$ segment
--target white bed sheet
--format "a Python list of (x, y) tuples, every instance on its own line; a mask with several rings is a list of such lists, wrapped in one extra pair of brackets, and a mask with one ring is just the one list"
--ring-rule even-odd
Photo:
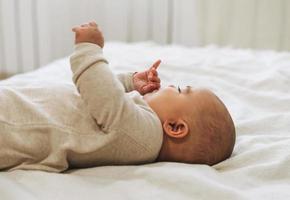
[[(236, 124), (237, 138), (235, 149), (231, 158), (213, 167), (175, 163), (157, 163), (139, 166), (110, 166), (76, 170), (72, 170), (62, 174), (57, 174), (38, 171), (26, 171), (0, 172), (0, 200), (21, 199), (71, 199), (169, 199), (290, 199), (290, 53), (284, 52), (241, 50), (234, 50), (230, 48), (220, 48), (213, 46), (202, 48), (188, 48), (180, 46), (159, 46), (153, 43), (137, 43), (133, 44), (117, 43), (108, 43), (105, 48), (105, 55), (109, 59), (111, 67), (115, 72), (143, 70), (157, 59), (162, 59), (162, 64), (159, 69), (162, 85), (171, 83), (182, 86), (189, 85), (196, 87), (207, 87), (211, 89), (224, 101), (231, 113)], [(71, 73), (69, 67), (68, 59), (64, 58), (32, 72), (16, 76), (3, 82), (7, 84), (24, 83), (35, 84), (39, 81), (53, 82), (58, 81), (71, 82)]]

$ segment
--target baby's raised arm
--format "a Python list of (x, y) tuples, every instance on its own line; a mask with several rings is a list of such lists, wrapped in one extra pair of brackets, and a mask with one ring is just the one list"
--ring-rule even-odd
[[(160, 80), (158, 76), (157, 69), (161, 62), (162, 61), (158, 60), (147, 70), (140, 72), (122, 74), (118, 74), (117, 77), (124, 87), (126, 92), (129, 92), (135, 89), (136, 90), (141, 94), (143, 95), (152, 91), (160, 88)], [(72, 30), (76, 33), (75, 36), (75, 44), (77, 44), (86, 42), (95, 44), (103, 48), (104, 44), (104, 38), (101, 31), (100, 30), (95, 22), (89, 22), (91, 23), (84, 24), (73, 28)]]
[[(108, 141), (115, 141), (114, 145), (120, 145), (120, 151), (113, 153), (114, 159), (121, 163), (141, 163), (155, 160), (161, 146), (163, 137), (162, 126), (158, 117), (147, 105), (140, 95), (130, 95), (125, 92), (131, 89), (125, 85), (132, 85), (133, 80), (128, 79), (129, 76), (118, 77), (112, 73), (106, 60), (102, 53), (102, 46), (104, 43), (102, 35), (95, 24), (90, 24), (73, 29), (80, 35), (76, 35), (76, 43), (75, 50), (70, 59), (71, 63), (71, 67), (73, 74), (73, 80), (80, 94), (92, 117), (100, 128), (105, 133), (99, 140)], [(118, 79), (126, 78), (122, 85)], [(119, 149), (118, 147), (113, 149)]]
[(135, 107), (134, 102), (125, 95), (124, 87), (121, 84), (117, 77), (113, 74), (109, 68), (107, 60), (103, 56), (101, 47), (104, 45), (104, 42), (102, 34), (95, 23), (91, 22), (91, 23), (83, 25), (73, 28), (73, 31), (76, 32), (75, 50), (70, 59), (71, 65), (71, 69), (73, 73), (73, 80), (82, 98), (88, 107), (91, 114), (96, 121), (98, 125), (100, 125), (103, 131), (107, 131), (114, 127), (118, 127), (118, 125), (122, 119), (126, 120), (128, 113), (135, 111)]
[(76, 43), (75, 50), (70, 59), (72, 72), (73, 72), (73, 80), (81, 96), (93, 117), (104, 132), (114, 129), (126, 128), (126, 123), (128, 126), (128, 122), (135, 122), (136, 127), (140, 123), (147, 124), (144, 120), (146, 114), (125, 92), (125, 88), (118, 79), (112, 72), (109, 67), (107, 61), (103, 55), (101, 46), (105, 45), (104, 43), (102, 34), (94, 23), (90, 23), (85, 25), (80, 26), (73, 29), (76, 33)]

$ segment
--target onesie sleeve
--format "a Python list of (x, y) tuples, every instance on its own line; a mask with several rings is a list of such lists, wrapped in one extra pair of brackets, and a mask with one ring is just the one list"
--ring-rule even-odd
[(121, 73), (117, 74), (117, 77), (118, 79), (122, 84), (125, 89), (125, 92), (130, 92), (134, 90), (133, 77), (134, 73), (128, 72), (130, 73)]
[[(88, 108), (92, 116), (104, 132), (107, 132), (113, 129), (129, 129), (130, 125), (134, 124), (140, 128), (141, 128), (138, 124), (144, 123), (140, 126), (146, 126), (145, 120), (142, 120), (146, 114), (126, 93), (125, 88), (118, 79), (116, 75), (114, 75), (110, 69), (107, 61), (102, 54), (102, 49), (97, 45), (90, 43), (80, 43), (75, 46), (75, 50), (73, 54), (70, 58), (71, 65), (71, 69), (73, 73), (73, 81), (76, 85), (77, 89)], [(129, 85), (126, 90), (130, 90), (131, 84), (124, 81), (125, 85)], [(131, 81), (123, 76), (121, 79), (125, 79), (129, 82)]]

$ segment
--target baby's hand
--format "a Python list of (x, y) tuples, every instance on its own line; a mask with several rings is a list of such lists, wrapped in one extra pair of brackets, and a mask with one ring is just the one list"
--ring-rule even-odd
[(104, 39), (102, 33), (95, 22), (90, 22), (87, 24), (83, 24), (79, 26), (73, 28), (72, 31), (76, 33), (75, 36), (75, 44), (81, 43), (83, 42), (87, 42), (96, 44), (103, 48), (104, 44)]
[(147, 70), (143, 72), (138, 72), (133, 75), (133, 82), (135, 90), (136, 90), (142, 95), (144, 95), (153, 91), (160, 88), (160, 78), (159, 80), (157, 69), (161, 62), (161, 60), (158, 60)]

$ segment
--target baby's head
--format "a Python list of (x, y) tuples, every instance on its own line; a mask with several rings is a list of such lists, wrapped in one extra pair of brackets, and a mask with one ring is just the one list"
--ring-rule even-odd
[(167, 161), (213, 165), (227, 159), (232, 153), (235, 142), (235, 129), (233, 121), (227, 109), (220, 99), (210, 91), (205, 89), (193, 89), (188, 86), (184, 89), (179, 89), (172, 85), (145, 95), (144, 99), (160, 118), (163, 128), (163, 142), (157, 161)]

